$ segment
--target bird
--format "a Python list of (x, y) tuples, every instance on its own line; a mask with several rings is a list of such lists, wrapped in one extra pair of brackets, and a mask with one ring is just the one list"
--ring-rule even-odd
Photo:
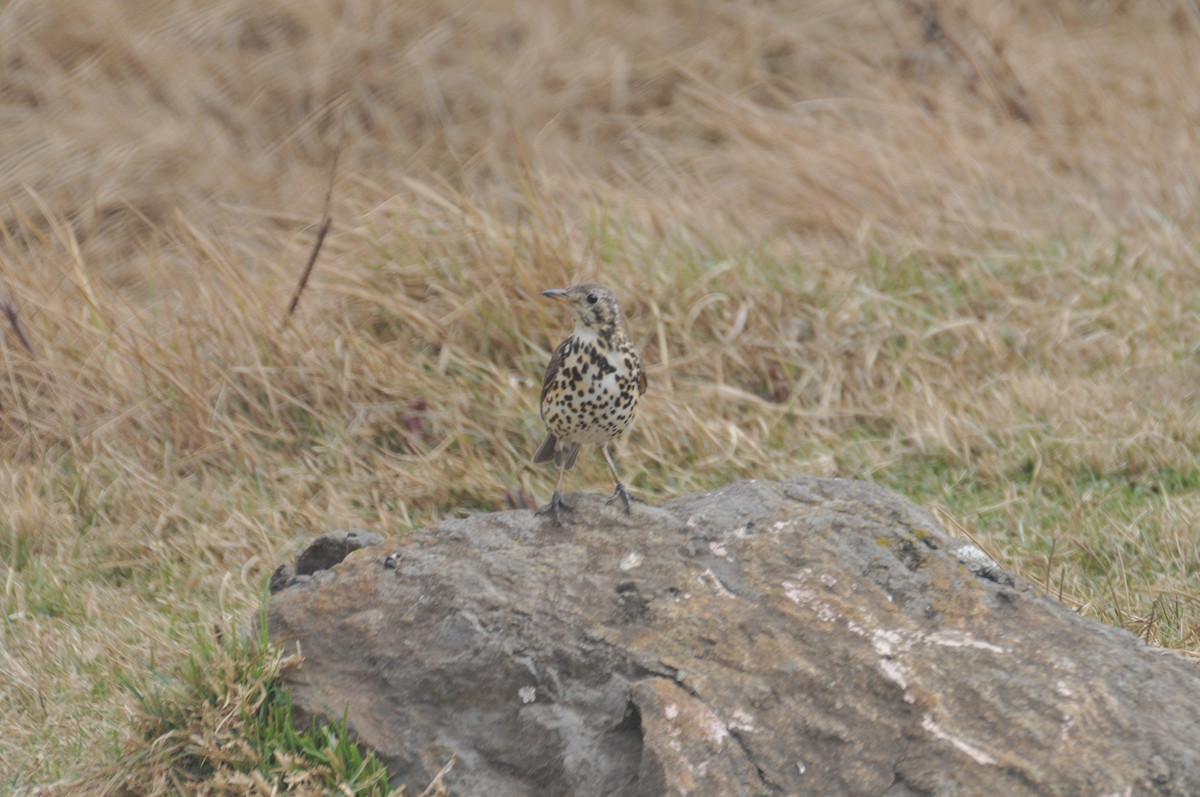
[(561, 526), (561, 512), (574, 510), (563, 501), (562, 483), (565, 472), (573, 467), (583, 444), (598, 444), (617, 485), (608, 503), (621, 499), (628, 514), (632, 507), (632, 498), (621, 480), (608, 445), (624, 432), (633, 420), (640, 398), (647, 390), (647, 378), (641, 359), (630, 338), (624, 315), (614, 294), (606, 287), (593, 283), (581, 283), (566, 288), (541, 291), (543, 296), (565, 303), (573, 316), (575, 324), (573, 332), (557, 346), (546, 369), (540, 399), (540, 413), (547, 427), (547, 435), (533, 457), (534, 465), (554, 460), (558, 473), (553, 498), (536, 514), (551, 517), (556, 526)]

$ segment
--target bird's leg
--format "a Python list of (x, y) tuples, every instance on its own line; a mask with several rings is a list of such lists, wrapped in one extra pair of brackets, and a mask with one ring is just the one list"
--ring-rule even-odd
[(574, 508), (567, 504), (563, 499), (563, 495), (561, 487), (565, 470), (559, 466), (555, 489), (550, 503), (536, 512), (536, 516), (551, 516), (555, 526), (562, 526), (560, 511), (573, 511)]
[(562, 527), (561, 511), (573, 512), (574, 508), (565, 502), (563, 498), (563, 494), (561, 490), (556, 489), (549, 504), (541, 509), (536, 514), (540, 516), (550, 515), (555, 526)]
[(624, 485), (621, 481), (606, 442), (602, 447), (602, 452), (616, 483), (614, 495), (606, 502), (610, 504), (619, 498), (623, 501), (626, 513), (630, 513), (632, 508), (632, 497)]

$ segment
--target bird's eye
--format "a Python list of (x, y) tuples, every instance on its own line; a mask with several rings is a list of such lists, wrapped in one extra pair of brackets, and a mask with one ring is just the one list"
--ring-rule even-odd
[(596, 294), (589, 294), (587, 297), (587, 302), (590, 304), (595, 304), (598, 300)]

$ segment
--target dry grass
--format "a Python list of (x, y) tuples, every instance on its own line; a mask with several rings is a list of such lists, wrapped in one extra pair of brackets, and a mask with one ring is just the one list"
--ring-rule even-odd
[[(1124, 625), (1156, 642), (1200, 655), (1200, 477), (1198, 249), (1200, 245), (1200, 22), (1193, 2), (910, 0), (784, 3), (458, 3), (68, 0), (17, 0), (0, 9), (0, 293), (28, 338), (28, 350), (6, 315), (0, 345), (0, 574), (0, 755), (17, 790), (111, 762), (139, 712), (132, 694), (189, 651), (198, 628), (253, 611), (267, 573), (306, 536), (341, 525), (398, 531), (454, 514), (530, 505), (546, 498), (553, 476), (526, 465), (542, 429), (534, 402), (542, 368), (566, 321), (536, 292), (586, 276), (617, 287), (650, 367), (651, 393), (619, 460), (629, 483), (651, 501), (739, 478), (811, 473), (873, 478), (902, 490), (1088, 615)], [(319, 220), (329, 164), (343, 141), (329, 237), (294, 320), (281, 323)], [(584, 462), (576, 487), (605, 488), (599, 457)]]
[(387, 769), (369, 752), (361, 750), (348, 731), (345, 719), (323, 727), (297, 728), (289, 697), (278, 676), (300, 657), (284, 657), (270, 645), (264, 623), (259, 624), (255, 633), (203, 635), (194, 640), (194, 647), (172, 677), (146, 691), (130, 688), (141, 708), (138, 726), (123, 755), (107, 765), (91, 767), (87, 777), (72, 782), (69, 791), (82, 795), (133, 794), (202, 794), (213, 797), (286, 793), (298, 797), (318, 797), (336, 792), (373, 797), (389, 794)]

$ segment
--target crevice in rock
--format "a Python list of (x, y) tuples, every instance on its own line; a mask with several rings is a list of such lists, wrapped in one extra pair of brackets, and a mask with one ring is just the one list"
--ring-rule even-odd
[(640, 665), (634, 665), (633, 681), (646, 677), (660, 677), (672, 681), (690, 696), (704, 702), (698, 693), (681, 679), (680, 671), (660, 661), (657, 665), (663, 669), (656, 669)]
[(774, 793), (780, 793), (784, 790), (782, 786), (770, 780), (750, 750), (742, 736), (741, 732), (732, 728), (722, 719), (730, 738), (736, 743), (750, 765), (755, 771), (762, 786)]
[(739, 732), (731, 728), (729, 724), (711, 704), (701, 696), (699, 692), (682, 679), (678, 670), (659, 661), (660, 670), (642, 667), (637, 668), (647, 676), (664, 678), (670, 680), (684, 692), (705, 706), (719, 719), (729, 736), (742, 752), (747, 762), (754, 770), (761, 785), (765, 788), (775, 793), (783, 792), (783, 787), (769, 779), (752, 754)]
[[(928, 556), (920, 548), (922, 541), (917, 536), (903, 535), (896, 540), (895, 552), (897, 557), (910, 572), (917, 572), (926, 560)], [(931, 547), (926, 542), (926, 547)]]
[(1015, 579), (1010, 575), (996, 568), (987, 567), (973, 572), (976, 576), (1000, 585), (1010, 587), (1015, 586)]
[(621, 722), (605, 735), (612, 735), (617, 744), (623, 742), (628, 748), (623, 757), (629, 762), (627, 779), (622, 783), (623, 793), (636, 794), (661, 794), (665, 787), (661, 768), (647, 756), (641, 712), (631, 698), (626, 704), (626, 712)]
[[(880, 793), (880, 797), (933, 797), (934, 791), (926, 787), (913, 784), (903, 772), (903, 765), (909, 756), (906, 752), (892, 765), (892, 772), (893, 780), (884, 791)], [(898, 792), (897, 786), (903, 790)]]

